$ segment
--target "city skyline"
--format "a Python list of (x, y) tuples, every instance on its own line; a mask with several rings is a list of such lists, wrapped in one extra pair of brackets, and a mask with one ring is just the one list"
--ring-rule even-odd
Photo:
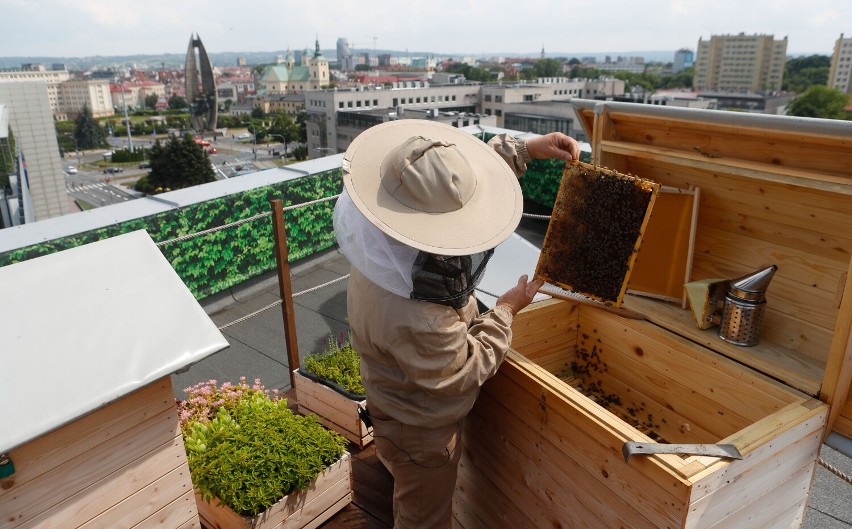
[(323, 49), (333, 49), (338, 38), (347, 38), (353, 48), (427, 52), (446, 55), (497, 56), (504, 54), (538, 55), (543, 47), (549, 57), (559, 53), (579, 55), (605, 52), (630, 54), (631, 50), (673, 50), (696, 47), (698, 40), (726, 34), (772, 34), (777, 40), (788, 36), (788, 55), (830, 54), (835, 40), (843, 33), (852, 34), (852, 27), (844, 27), (852, 17), (852, 3), (829, 0), (812, 0), (805, 8), (791, 0), (746, 2), (722, 1), (651, 0), (640, 4), (623, 0), (611, 0), (602, 6), (595, 2), (532, 0), (523, 4), (501, 0), (488, 2), (438, 0), (406, 4), (404, 8), (389, 0), (347, 1), (330, 5), (262, 0), (252, 3), (250, 9), (235, 10), (232, 3), (215, 0), (166, 3), (161, 0), (78, 0), (72, 3), (64, 0), (0, 0), (6, 35), (0, 57), (74, 57), (180, 53), (190, 33), (198, 33), (210, 52), (257, 52), (281, 49), (302, 49), (319, 39)]

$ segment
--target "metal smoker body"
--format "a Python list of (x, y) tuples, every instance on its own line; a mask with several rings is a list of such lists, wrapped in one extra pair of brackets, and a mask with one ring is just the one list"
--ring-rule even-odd
[(760, 329), (766, 305), (766, 290), (771, 279), (777, 269), (776, 264), (767, 268), (731, 281), (725, 298), (719, 335), (722, 340), (739, 346), (752, 346), (758, 343)]

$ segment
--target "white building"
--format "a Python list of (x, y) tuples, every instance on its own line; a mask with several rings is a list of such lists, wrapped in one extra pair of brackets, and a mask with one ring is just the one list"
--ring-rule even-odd
[(47, 70), (44, 65), (38, 64), (25, 64), (19, 69), (0, 70), (0, 83), (14, 83), (36, 81), (42, 82), (47, 86), (49, 103), (53, 113), (58, 115), (62, 114), (59, 91), (59, 84), (70, 79), (70, 74), (66, 69), (56, 70)]
[(845, 38), (842, 33), (835, 43), (834, 50), (831, 61), (828, 83), (829, 87), (837, 89), (848, 94), (852, 94), (852, 38)]
[[(564, 101), (574, 98), (604, 98), (623, 94), (625, 82), (617, 79), (577, 80), (559, 77), (538, 79), (534, 82), (524, 82), (510, 85), (470, 83), (434, 84), (422, 80), (397, 82), (388, 87), (366, 87), (347, 90), (324, 90), (305, 92), (305, 104), (307, 115), (307, 144), (310, 158), (343, 152), (357, 135), (371, 126), (393, 119), (406, 119), (413, 116), (447, 120), (460, 127), (483, 125), (537, 132), (548, 127), (548, 132), (558, 130), (575, 137), (583, 130), (576, 124), (576, 116), (565, 114), (568, 105), (532, 107), (537, 103)], [(508, 116), (511, 122), (520, 124), (515, 128), (505, 125)]]
[(81, 113), (86, 105), (90, 110), (94, 118), (105, 117), (114, 115), (113, 101), (110, 92), (110, 84), (108, 80), (69, 80), (59, 84), (60, 106), (62, 113), (72, 119)]

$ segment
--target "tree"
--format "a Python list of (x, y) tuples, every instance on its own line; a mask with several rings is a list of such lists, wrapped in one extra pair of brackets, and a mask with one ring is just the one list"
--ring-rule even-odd
[(545, 58), (536, 62), (533, 67), (536, 77), (558, 77), (564, 75), (563, 66), (563, 62), (557, 59)]
[(174, 93), (168, 100), (168, 105), (169, 109), (178, 110), (189, 108), (187, 102), (185, 98)]
[(154, 93), (152, 93), (145, 97), (145, 101), (144, 102), (146, 107), (154, 110), (159, 99), (158, 95)]
[(136, 185), (136, 189), (143, 192), (154, 193), (184, 188), (215, 181), (215, 175), (208, 155), (201, 146), (195, 142), (193, 135), (187, 134), (182, 137), (171, 136), (164, 146), (158, 139), (150, 150), (150, 160), (151, 166), (149, 175), (139, 180)]
[(804, 93), (810, 87), (816, 85), (827, 85), (830, 64), (831, 60), (829, 56), (817, 55), (812, 55), (805, 57), (800, 57), (787, 61), (785, 67), (784, 80), (782, 86), (782, 90), (794, 92), (798, 94)]
[(83, 149), (93, 149), (107, 146), (106, 135), (104, 131), (93, 117), (90, 109), (88, 105), (84, 105), (83, 109), (76, 119), (75, 124), (74, 135), (78, 148)]
[(852, 119), (846, 108), (849, 104), (849, 97), (840, 90), (828, 88), (828, 86), (814, 85), (791, 101), (787, 108), (787, 115), (803, 117), (812, 117), (845, 120)]
[(268, 131), (269, 135), (274, 138), (283, 139), (285, 154), (287, 151), (287, 144), (300, 140), (300, 128), (298, 124), (294, 122), (291, 116), (282, 110), (277, 110), (272, 118), (272, 123)]

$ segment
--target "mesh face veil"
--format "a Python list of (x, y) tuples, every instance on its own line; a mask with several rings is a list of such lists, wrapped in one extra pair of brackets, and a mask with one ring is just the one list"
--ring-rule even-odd
[(484, 252), (462, 256), (443, 256), (420, 251), (415, 261), (412, 270), (413, 288), (410, 298), (451, 306), (458, 309), (465, 306), (468, 302), (470, 296), (482, 279), (488, 262), (495, 250), (491, 249)]
[(344, 190), (336, 203), (334, 215), (334, 229), (341, 253), (347, 257), (351, 264), (375, 284), (399, 296), (442, 304), (458, 308), (465, 306), (469, 297), (484, 276), (486, 265), (494, 250), (463, 256), (443, 256), (420, 251), (393, 239), (374, 226), (357, 208)]

